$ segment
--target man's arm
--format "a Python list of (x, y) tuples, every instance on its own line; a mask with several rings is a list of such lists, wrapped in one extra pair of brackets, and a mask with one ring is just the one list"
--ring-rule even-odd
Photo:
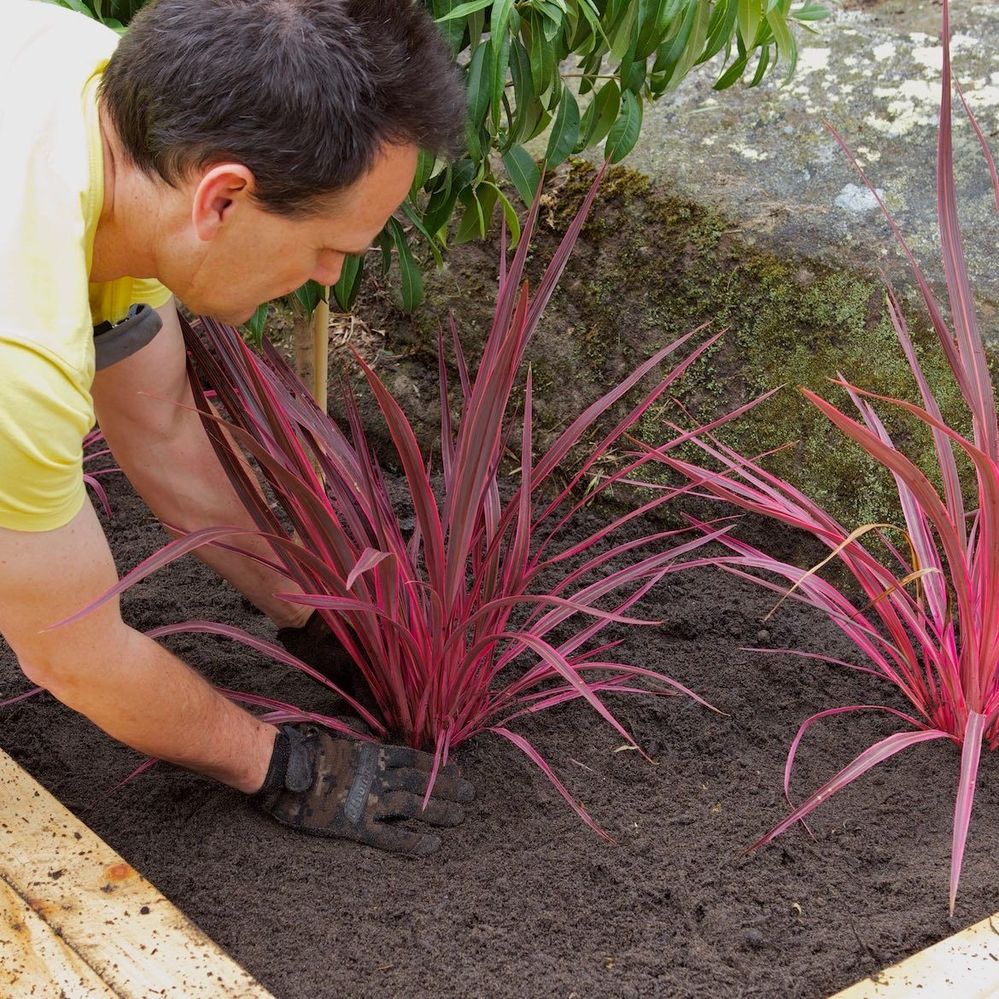
[(20, 532), (0, 528), (0, 631), (14, 650), (25, 674), (68, 706), (81, 713), (113, 737), (142, 752), (203, 773), (244, 792), (255, 792), (265, 779), (277, 731), (229, 701), (171, 653), (121, 621), (117, 599), (72, 624), (49, 632), (44, 629), (79, 610), (115, 584), (117, 577), (112, 556), (89, 500), (67, 526), (47, 532)]
[[(257, 530), (222, 468), (197, 413), (187, 377), (185, 348), (173, 300), (158, 310), (164, 325), (152, 342), (132, 356), (97, 373), (92, 391), (99, 424), (119, 465), (153, 512), (165, 523), (187, 531), (220, 526), (244, 526), (249, 533)], [(294, 591), (298, 586), (264, 566), (235, 553), (207, 546), (195, 553), (237, 588), (280, 627), (301, 627), (312, 611), (273, 597), (274, 591)], [(240, 546), (273, 560), (275, 554), (265, 542), (250, 535), (239, 539)]]
[(25, 675), (117, 739), (142, 752), (204, 774), (244, 792), (255, 793), (262, 808), (278, 820), (304, 833), (346, 839), (410, 855), (425, 855), (440, 847), (440, 836), (398, 825), (400, 817), (440, 826), (458, 825), (465, 815), (462, 807), (474, 794), (451, 763), (441, 769), (426, 807), (423, 800), (433, 767), (433, 756), (407, 748), (377, 746), (338, 739), (313, 727), (284, 726), (281, 731), (234, 705), (168, 651), (123, 623), (115, 599), (75, 622), (51, 631), (45, 630), (97, 598), (115, 583), (117, 571), (89, 500), (67, 526), (47, 532), (22, 532), (0, 529), (0, 631), (15, 651)]

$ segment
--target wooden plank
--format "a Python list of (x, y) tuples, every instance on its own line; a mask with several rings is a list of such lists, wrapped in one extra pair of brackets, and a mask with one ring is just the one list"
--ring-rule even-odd
[(116, 995), (96, 974), (21, 897), (5, 880), (0, 879), (0, 995), (26, 997), (70, 996), (74, 999), (116, 999)]
[(330, 308), (328, 299), (332, 290), (326, 286), (323, 290), (327, 298), (319, 302), (313, 315), (313, 397), (321, 410), (326, 413), (328, 407), (329, 328), (330, 316)]
[(5, 754), (0, 751), (0, 877), (61, 940), (109, 989), (109, 994), (128, 999), (223, 999), (273, 999), (267, 991), (226, 955), (158, 891)]
[(932, 999), (987, 999), (999, 995), (999, 913), (959, 932), (888, 969), (840, 992), (831, 999), (906, 999), (911, 996)]

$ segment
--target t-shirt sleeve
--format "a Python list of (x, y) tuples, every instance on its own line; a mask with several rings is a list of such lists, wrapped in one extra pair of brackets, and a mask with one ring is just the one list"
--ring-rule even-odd
[(157, 281), (150, 279), (133, 279), (130, 307), (137, 304), (145, 304), (155, 309), (162, 307), (170, 300), (172, 293), (167, 287)]
[(93, 421), (92, 399), (82, 388), (80, 376), (58, 356), (39, 346), (0, 337), (0, 382), (4, 404), (0, 408), (0, 527), (21, 531), (47, 531), (66, 525), (80, 510), (85, 500), (82, 460), (82, 442)]
[(172, 293), (164, 285), (153, 279), (141, 279), (126, 277), (114, 281), (101, 284), (90, 284), (89, 289), (89, 299), (91, 319), (95, 326), (105, 321), (116, 323), (122, 321), (128, 314), (131, 307), (138, 304), (144, 304), (156, 309), (162, 307), (171, 297)]

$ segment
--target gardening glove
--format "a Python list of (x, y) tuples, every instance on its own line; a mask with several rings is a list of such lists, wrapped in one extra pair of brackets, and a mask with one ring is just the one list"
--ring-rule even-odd
[(377, 713), (377, 707), (372, 693), (359, 668), (338, 639), (333, 634), (319, 613), (314, 611), (305, 625), (297, 628), (289, 627), (277, 630), (277, 638), (286, 650), (321, 673), (368, 710)]
[(464, 820), (463, 804), (474, 799), (474, 790), (452, 763), (440, 768), (426, 809), (421, 808), (434, 758), (428, 754), (404, 747), (340, 739), (315, 725), (281, 725), (264, 785), (254, 796), (261, 808), (278, 821), (304, 833), (351, 840), (391, 852), (420, 856), (434, 852), (441, 844), (440, 836), (407, 828), (399, 822), (408, 819), (443, 827), (456, 826)]

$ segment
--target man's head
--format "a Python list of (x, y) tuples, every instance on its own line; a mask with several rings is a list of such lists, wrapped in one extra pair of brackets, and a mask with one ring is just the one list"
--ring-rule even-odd
[(364, 250), (408, 192), (419, 147), (447, 155), (460, 147), (464, 122), (464, 91), (449, 52), (425, 10), (409, 0), (154, 0), (136, 17), (104, 73), (100, 101), (120, 143), (126, 163), (162, 189), (157, 275), (193, 309), (234, 321), (245, 318), (259, 302), (289, 291), (311, 277), (328, 284), (337, 278), (344, 254)]

